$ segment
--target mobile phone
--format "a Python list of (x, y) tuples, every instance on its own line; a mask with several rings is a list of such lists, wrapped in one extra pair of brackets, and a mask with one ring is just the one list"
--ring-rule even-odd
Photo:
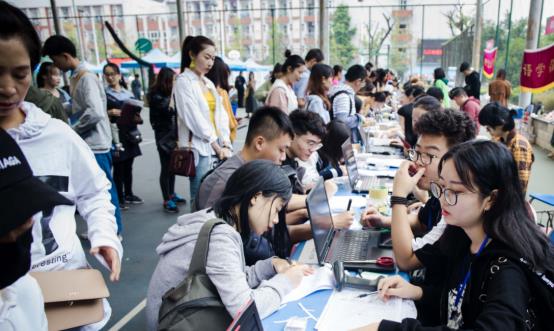
[(416, 167), (414, 165), (410, 165), (409, 170), (408, 168), (409, 174), (409, 175), (413, 177), (413, 175), (414, 177), (416, 173), (417, 175), (417, 171), (418, 171)]

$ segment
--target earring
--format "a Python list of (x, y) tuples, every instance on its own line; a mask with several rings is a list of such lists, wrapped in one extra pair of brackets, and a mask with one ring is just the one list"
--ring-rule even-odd
[(190, 69), (194, 69), (196, 66), (196, 64), (194, 59), (195, 58), (191, 59), (191, 62), (189, 66)]

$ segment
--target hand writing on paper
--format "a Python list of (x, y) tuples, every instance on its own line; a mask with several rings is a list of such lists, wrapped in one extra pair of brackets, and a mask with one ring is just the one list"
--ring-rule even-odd
[(393, 196), (406, 197), (412, 192), (414, 188), (425, 172), (425, 168), (419, 168), (416, 173), (412, 177), (410, 174), (410, 167), (415, 167), (415, 163), (408, 161), (404, 161), (400, 166), (396, 173), (393, 184)]
[(422, 288), (418, 286), (413, 285), (400, 276), (393, 276), (380, 280), (378, 285), (379, 297), (385, 301), (386, 301), (391, 297), (397, 297), (407, 299), (417, 300), (421, 299), (422, 295)]
[(370, 206), (366, 208), (361, 218), (361, 223), (363, 227), (391, 227), (391, 221), (390, 217), (382, 216), (376, 208)]
[(289, 261), (280, 258), (274, 257), (272, 260), (272, 264), (274, 268), (274, 270), (278, 273), (283, 273), (292, 267), (294, 264), (289, 263)]
[(284, 272), (284, 274), (289, 280), (292, 283), (293, 287), (297, 287), (300, 283), (302, 280), (303, 276), (308, 276), (314, 273), (314, 269), (307, 265), (300, 264), (292, 266), (289, 269)]
[(111, 282), (119, 281), (119, 279), (121, 268), (119, 257), (117, 252), (114, 248), (106, 246), (97, 247), (91, 248), (90, 253), (92, 255), (100, 254), (104, 259), (109, 266), (111, 271), (110, 278)]
[(342, 229), (348, 229), (352, 224), (354, 220), (354, 213), (349, 211), (347, 211), (333, 216), (333, 224), (335, 228)]

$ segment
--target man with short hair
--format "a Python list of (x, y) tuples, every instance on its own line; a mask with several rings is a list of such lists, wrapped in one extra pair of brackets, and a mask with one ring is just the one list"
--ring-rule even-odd
[(479, 101), (480, 97), (480, 92), (481, 84), (479, 75), (474, 69), (470, 67), (469, 63), (463, 62), (460, 66), (460, 72), (464, 74), (466, 86), (465, 84), (464, 88), (466, 91), (468, 96), (472, 96)]
[(506, 78), (506, 69), (500, 69), (497, 74), (496, 79), (490, 82), (488, 89), (490, 98), (490, 102), (494, 102), (496, 101), (500, 103), (503, 107), (508, 107), (508, 102), (511, 95), (512, 86), (510, 82)]
[(266, 159), (272, 161), (276, 164), (281, 164), (286, 158), (286, 152), (294, 138), (294, 132), (289, 117), (278, 108), (268, 106), (264, 106), (256, 111), (250, 120), (245, 142), (243, 149), (227, 160), (217, 168), (202, 181), (196, 199), (196, 210), (199, 210), (210, 207), (222, 194), (228, 179), (236, 169), (250, 161), (260, 159)]
[(141, 92), (142, 86), (138, 74), (135, 74), (134, 76), (134, 80), (132, 81), (131, 86), (132, 92), (136, 100), (141, 100)]
[(479, 121), (480, 101), (472, 96), (468, 96), (466, 90), (460, 87), (456, 87), (449, 92), (449, 98), (455, 102), (459, 106), (460, 110), (464, 112), (474, 121), (476, 128), (476, 132), (479, 133), (480, 126)]
[(43, 55), (48, 56), (53, 60), (55, 66), (64, 72), (71, 71), (70, 92), (72, 99), (72, 111), (73, 115), (71, 119), (72, 128), (79, 134), (92, 150), (98, 164), (105, 174), (111, 184), (110, 193), (112, 203), (115, 207), (115, 215), (118, 227), (118, 235), (122, 234), (122, 225), (118, 197), (111, 173), (112, 163), (111, 149), (112, 145), (112, 136), (107, 111), (107, 101), (104, 88), (97, 76), (87, 70), (85, 64), (78, 59), (76, 48), (72, 41), (61, 35), (50, 36), (45, 42), (42, 51)]
[(319, 49), (315, 48), (309, 50), (305, 57), (305, 62), (307, 70), (302, 73), (300, 80), (296, 82), (293, 86), (294, 91), (298, 101), (298, 105), (300, 109), (304, 109), (306, 102), (305, 100), (306, 96), (306, 91), (310, 75), (311, 70), (315, 64), (320, 63), (324, 61), (324, 53)]

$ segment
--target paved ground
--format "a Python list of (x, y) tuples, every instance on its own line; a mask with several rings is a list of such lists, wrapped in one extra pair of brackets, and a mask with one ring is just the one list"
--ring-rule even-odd
[[(165, 213), (162, 208), (162, 198), (158, 183), (159, 165), (158, 156), (154, 142), (153, 133), (149, 124), (148, 113), (146, 110), (143, 115), (146, 124), (141, 127), (144, 141), (141, 145), (143, 155), (135, 160), (134, 185), (135, 194), (141, 197), (146, 202), (142, 205), (133, 206), (128, 210), (123, 212), (124, 231), (123, 236), (124, 255), (121, 278), (118, 283), (108, 284), (111, 294), (110, 301), (113, 311), (112, 318), (106, 329), (116, 329), (138, 331), (145, 330), (145, 318), (142, 309), (150, 277), (157, 263), (157, 257), (155, 250), (167, 228), (175, 222), (177, 215)], [(536, 160), (534, 164), (529, 186), (529, 192), (546, 193), (554, 193), (554, 176), (552, 176), (553, 162), (547, 158), (545, 153), (537, 148), (535, 152)], [(177, 193), (188, 197), (188, 181), (184, 178), (178, 178), (176, 183)], [(237, 136), (236, 149), (242, 146), (246, 130), (242, 128)], [(89, 261), (98, 269), (103, 270), (95, 260), (89, 257)], [(84, 230), (84, 222), (79, 223), (80, 232)], [(188, 212), (188, 206), (182, 208), (181, 213)], [(537, 209), (545, 208), (536, 203)], [(82, 243), (88, 247), (88, 242)]]

